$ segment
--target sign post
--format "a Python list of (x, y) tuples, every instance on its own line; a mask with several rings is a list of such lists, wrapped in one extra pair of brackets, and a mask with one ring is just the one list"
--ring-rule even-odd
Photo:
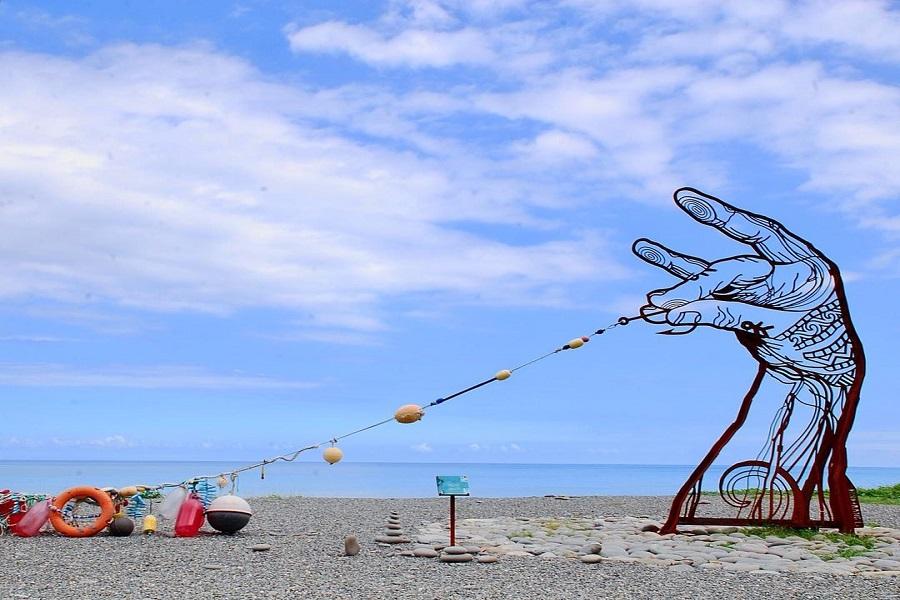
[(450, 546), (456, 545), (456, 535), (455, 528), (456, 524), (455, 505), (455, 500), (456, 496), (469, 496), (469, 484), (467, 476), (442, 476), (440, 475), (436, 477), (438, 492), (439, 496), (450, 496)]

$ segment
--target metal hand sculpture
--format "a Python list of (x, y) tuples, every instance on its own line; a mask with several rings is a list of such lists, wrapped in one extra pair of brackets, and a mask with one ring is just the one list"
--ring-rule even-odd
[[(674, 532), (678, 524), (749, 524), (770, 523), (799, 527), (837, 527), (846, 533), (863, 524), (855, 489), (846, 475), (847, 459), (846, 440), (854, 419), (865, 367), (862, 345), (852, 325), (838, 267), (811, 244), (772, 219), (742, 210), (689, 187), (675, 191), (675, 203), (693, 218), (752, 248), (755, 253), (712, 261), (681, 254), (649, 240), (639, 239), (632, 248), (638, 257), (671, 273), (680, 280), (675, 286), (650, 292), (642, 313), (647, 321), (672, 325), (667, 334), (691, 333), (698, 325), (731, 331), (758, 362), (758, 371), (733, 423), (727, 428), (677, 494), (661, 533)], [(720, 498), (736, 510), (733, 519), (697, 516), (703, 477), (714, 460), (745, 421), (752, 402), (766, 374), (789, 386), (786, 398), (776, 414), (764, 446), (755, 459), (741, 461), (729, 467), (718, 481)]]

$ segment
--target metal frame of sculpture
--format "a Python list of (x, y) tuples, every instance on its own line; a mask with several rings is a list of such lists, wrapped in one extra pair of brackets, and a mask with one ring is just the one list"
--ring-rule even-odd
[[(642, 314), (648, 322), (672, 326), (665, 334), (686, 334), (701, 326), (731, 331), (759, 364), (756, 375), (742, 402), (734, 422), (727, 427), (678, 492), (660, 533), (673, 533), (679, 524), (755, 525), (774, 524), (798, 528), (832, 526), (849, 533), (863, 524), (855, 488), (847, 476), (847, 439), (856, 412), (865, 369), (864, 349), (852, 324), (838, 266), (811, 244), (768, 217), (745, 211), (692, 188), (681, 188), (674, 193), (676, 204), (693, 218), (752, 248), (755, 253), (711, 261), (679, 253), (647, 239), (636, 240), (633, 249), (638, 257), (669, 272), (680, 281), (674, 286), (649, 292)], [(698, 516), (703, 479), (712, 463), (746, 421), (750, 407), (767, 375), (789, 387), (784, 401), (774, 418), (766, 442), (757, 457), (728, 466), (717, 485), (721, 499), (735, 511), (731, 518)]]

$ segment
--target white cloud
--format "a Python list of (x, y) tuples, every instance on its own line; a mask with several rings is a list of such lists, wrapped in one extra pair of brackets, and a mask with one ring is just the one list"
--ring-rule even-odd
[(386, 36), (369, 27), (334, 21), (329, 21), (304, 28), (288, 28), (288, 37), (291, 48), (296, 52), (345, 52), (363, 61), (377, 65), (421, 67), (445, 67), (461, 64), (486, 64), (494, 60), (494, 55), (480, 31), (465, 28), (452, 31), (418, 29), (408, 29), (392, 36)]
[(0, 385), (36, 387), (138, 388), (147, 389), (307, 389), (318, 386), (313, 382), (276, 379), (246, 374), (227, 374), (210, 372), (204, 369), (185, 366), (169, 366), (130, 367), (116, 366), (104, 368), (73, 367), (57, 364), (28, 364), (0, 363)]
[[(7, 233), (0, 242), (6, 267), (0, 277), (0, 296), (50, 298), (66, 304), (108, 303), (160, 310), (230, 311), (244, 307), (283, 307), (313, 315), (312, 336), (344, 331), (378, 332), (379, 305), (394, 295), (428, 292), (464, 299), (518, 303), (560, 302), (566, 284), (599, 277), (621, 277), (624, 271), (606, 257), (603, 240), (594, 235), (561, 233), (550, 241), (528, 245), (502, 243), (455, 228), (456, 221), (540, 225), (529, 210), (548, 201), (538, 186), (473, 155), (470, 148), (433, 141), (418, 130), (414, 119), (391, 108), (394, 96), (360, 89), (314, 92), (268, 81), (246, 63), (204, 47), (177, 48), (125, 45), (103, 49), (80, 60), (21, 53), (3, 53), (0, 82), (0, 219)], [(357, 140), (355, 130), (384, 139), (385, 143)], [(409, 99), (412, 105), (438, 106), (421, 95)], [(409, 140), (424, 151), (395, 147)]]
[(424, 442), (411, 446), (412, 450), (418, 453), (429, 453), (433, 452), (433, 447), (426, 442)]
[(136, 445), (135, 443), (124, 436), (118, 434), (95, 438), (61, 438), (55, 437), (50, 440), (54, 446), (65, 447), (84, 447), (107, 448), (121, 448), (132, 447)]

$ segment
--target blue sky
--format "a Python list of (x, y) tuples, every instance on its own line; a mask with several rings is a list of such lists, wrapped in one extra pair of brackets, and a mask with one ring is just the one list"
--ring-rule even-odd
[[(0, 432), (0, 456), (9, 458), (252, 459), (281, 453), (389, 416), (399, 404), (427, 402), (533, 357), (635, 310), (646, 292), (672, 282), (630, 256), (631, 241), (645, 235), (709, 260), (743, 251), (680, 213), (670, 201), (674, 189), (687, 184), (775, 218), (811, 240), (842, 267), (855, 321), (868, 353), (869, 372), (851, 441), (851, 465), (900, 465), (896, 299), (900, 294), (900, 9), (886, 1), (721, 3), (707, 0), (569, 1), (550, 2), (496, 1), (98, 3), (82, 8), (68, 2), (0, 2), (0, 244), (0, 390), (6, 425)], [(382, 428), (344, 443), (346, 460), (635, 463), (694, 463), (732, 418), (755, 365), (728, 333), (701, 330), (684, 337), (655, 336), (655, 327), (637, 323), (430, 412), (420, 424)], [(734, 459), (755, 455), (782, 388), (772, 383), (731, 452)]]

